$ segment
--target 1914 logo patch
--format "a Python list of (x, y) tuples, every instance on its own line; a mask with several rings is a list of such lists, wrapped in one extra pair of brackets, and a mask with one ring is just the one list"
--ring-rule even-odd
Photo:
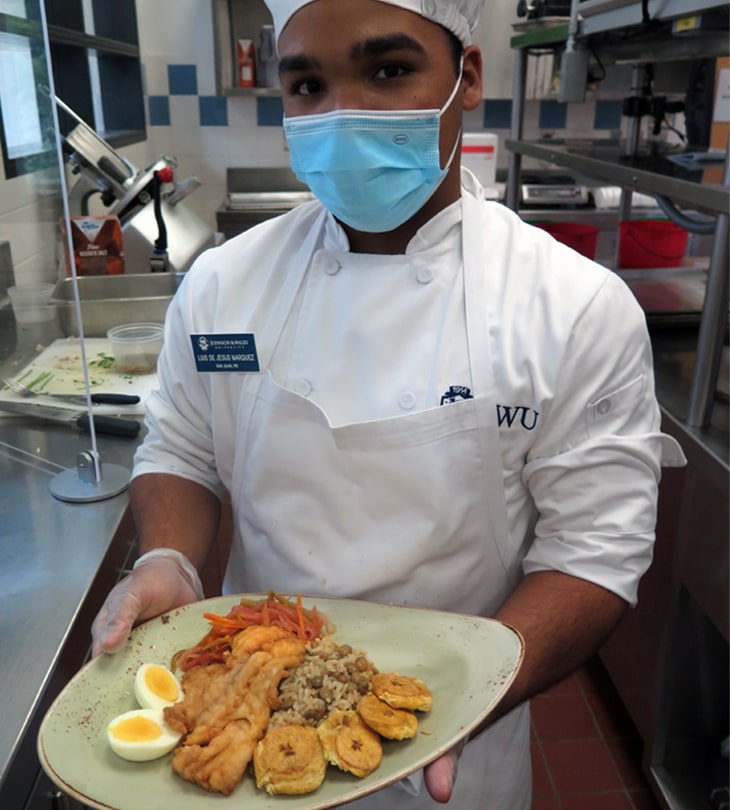
[(449, 387), (447, 391), (441, 396), (440, 405), (445, 405), (459, 401), (473, 398), (470, 387), (458, 385), (454, 385)]

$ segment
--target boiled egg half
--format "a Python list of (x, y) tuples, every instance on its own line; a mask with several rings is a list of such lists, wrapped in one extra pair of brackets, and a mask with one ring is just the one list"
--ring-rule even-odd
[(116, 717), (107, 725), (107, 734), (109, 745), (116, 754), (125, 759), (138, 762), (152, 760), (169, 753), (178, 743), (182, 735), (174, 731), (165, 723), (162, 708), (155, 709), (139, 709), (126, 712)]
[(164, 665), (153, 663), (145, 663), (140, 666), (135, 675), (134, 690), (135, 698), (141, 707), (151, 709), (161, 709), (166, 706), (170, 706), (182, 699), (182, 690), (179, 682), (175, 675)]

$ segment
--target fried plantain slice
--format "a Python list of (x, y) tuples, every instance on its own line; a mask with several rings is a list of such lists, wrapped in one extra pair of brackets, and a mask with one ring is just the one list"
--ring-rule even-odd
[(376, 769), (382, 760), (382, 746), (379, 736), (363, 723), (358, 725), (343, 726), (337, 734), (335, 739), (336, 763), (340, 768), (351, 773), (357, 777), (363, 778)]
[(395, 673), (379, 673), (373, 676), (371, 687), (372, 693), (392, 707), (399, 709), (416, 710), (426, 712), (430, 710), (432, 705), (432, 694), (424, 682), (420, 679)]
[(382, 745), (379, 736), (367, 726), (355, 710), (335, 710), (318, 726), (317, 730), (325, 757), (331, 764), (362, 779), (377, 768), (382, 759)]
[(261, 789), (272, 795), (279, 794), (298, 795), (314, 791), (321, 785), (324, 779), (327, 765), (316, 729), (312, 727), (289, 725), (271, 729), (258, 744), (255, 750), (253, 759), (256, 784)]
[(393, 708), (373, 694), (369, 693), (361, 698), (356, 709), (366, 725), (386, 739), (400, 740), (414, 737), (418, 727), (418, 721), (414, 713), (408, 710)]

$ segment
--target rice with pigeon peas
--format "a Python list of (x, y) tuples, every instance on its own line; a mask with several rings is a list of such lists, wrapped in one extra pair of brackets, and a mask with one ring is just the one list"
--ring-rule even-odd
[(290, 724), (317, 726), (332, 711), (338, 709), (354, 709), (361, 697), (369, 691), (373, 675), (379, 672), (363, 651), (346, 644), (339, 645), (326, 636), (306, 644), (307, 654), (305, 660), (281, 682), (279, 690), (280, 708), (273, 712), (270, 719), (269, 728)]

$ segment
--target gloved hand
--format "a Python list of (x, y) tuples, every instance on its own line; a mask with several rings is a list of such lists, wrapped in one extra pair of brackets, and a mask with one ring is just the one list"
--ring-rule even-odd
[(445, 803), (450, 800), (458, 769), (458, 763), (466, 741), (463, 740), (453, 748), (427, 766), (424, 771), (425, 785), (432, 799), (440, 803)]
[(110, 592), (92, 625), (92, 657), (102, 652), (113, 653), (122, 646), (136, 622), (159, 615), (175, 608), (204, 598), (203, 589), (197, 571), (190, 561), (181, 553), (172, 549), (160, 548), (144, 554), (135, 562), (132, 572), (118, 583)]

